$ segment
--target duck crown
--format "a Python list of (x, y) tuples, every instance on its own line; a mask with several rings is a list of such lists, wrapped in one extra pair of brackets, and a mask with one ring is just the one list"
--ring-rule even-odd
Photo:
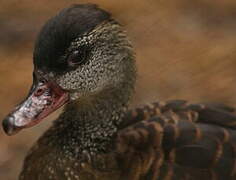
[(73, 5), (68, 8), (66, 8), (61, 11), (55, 16), (48, 20), (40, 32), (36, 41), (35, 46), (33, 58), (34, 60), (34, 65), (39, 69), (46, 69), (50, 71), (61, 71), (65, 70), (65, 63), (60, 62), (61, 57), (65, 54), (70, 45), (73, 40), (79, 37), (85, 33), (90, 31), (103, 22), (110, 19), (110, 14), (107, 12), (101, 9), (96, 5), (91, 4), (81, 4), (77, 5)]

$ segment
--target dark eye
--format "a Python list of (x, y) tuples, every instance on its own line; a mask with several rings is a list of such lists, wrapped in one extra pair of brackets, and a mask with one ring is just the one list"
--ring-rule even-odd
[(86, 63), (87, 55), (88, 51), (84, 48), (80, 48), (80, 50), (76, 50), (71, 53), (67, 60), (69, 66), (71, 67), (75, 67), (75, 66), (83, 64), (85, 61)]
[(42, 78), (39, 80), (40, 85), (41, 84), (46, 84), (47, 82), (47, 80)]

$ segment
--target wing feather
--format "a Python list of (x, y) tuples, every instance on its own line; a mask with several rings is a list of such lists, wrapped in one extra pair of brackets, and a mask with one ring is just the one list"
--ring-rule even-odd
[(223, 105), (191, 104), (185, 101), (178, 100), (164, 103), (154, 103), (132, 110), (128, 112), (117, 136), (116, 144), (119, 161), (123, 170), (123, 177), (127, 177), (130, 179), (190, 179), (196, 180), (201, 179), (236, 179), (236, 117), (234, 109)]

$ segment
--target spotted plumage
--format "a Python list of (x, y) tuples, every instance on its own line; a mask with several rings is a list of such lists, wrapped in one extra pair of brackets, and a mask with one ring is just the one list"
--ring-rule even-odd
[[(44, 180), (48, 179), (61, 180), (156, 180), (207, 180), (211, 179), (224, 180), (231, 180), (236, 179), (236, 117), (234, 108), (219, 104), (192, 104), (181, 100), (151, 103), (135, 109), (129, 109), (129, 103), (133, 95), (136, 78), (135, 57), (132, 47), (121, 25), (114, 20), (110, 14), (94, 5), (74, 5), (63, 10), (57, 15), (49, 20), (42, 29), (37, 39), (34, 52), (34, 80), (28, 98), (3, 120), (3, 127), (7, 134), (11, 135), (26, 127), (30, 127), (40, 122), (49, 114), (66, 103), (64, 110), (49, 129), (43, 134), (27, 154), (19, 180)], [(45, 100), (39, 106), (32, 106), (41, 99)], [(25, 116), (26, 110), (30, 109), (31, 116)]]

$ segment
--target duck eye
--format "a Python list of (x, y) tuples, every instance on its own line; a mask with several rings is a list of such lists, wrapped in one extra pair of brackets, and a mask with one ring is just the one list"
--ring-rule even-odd
[(46, 79), (40, 79), (39, 82), (40, 84), (44, 84), (47, 83)]
[(85, 62), (86, 58), (86, 51), (83, 49), (79, 50), (77, 50), (73, 51), (71, 55), (69, 56), (67, 60), (68, 64), (70, 67), (74, 67), (81, 64)]

